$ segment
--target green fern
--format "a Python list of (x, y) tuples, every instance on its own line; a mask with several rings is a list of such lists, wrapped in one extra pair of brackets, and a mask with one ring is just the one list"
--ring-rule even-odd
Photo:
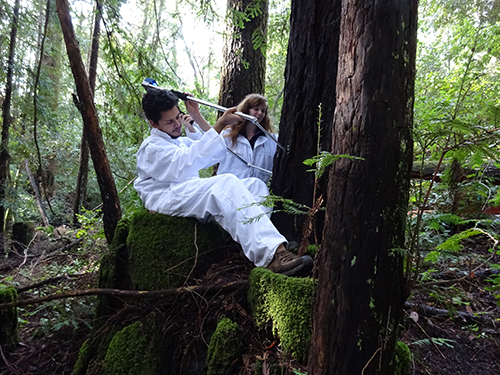
[(484, 231), (476, 228), (471, 228), (454, 235), (436, 247), (437, 250), (444, 250), (457, 251), (461, 250), (463, 246), (459, 243), (463, 240), (480, 234), (484, 234)]
[(366, 160), (363, 158), (350, 155), (335, 155), (329, 152), (325, 151), (321, 151), (319, 154), (309, 159), (304, 160), (303, 164), (310, 166), (316, 164), (316, 168), (308, 170), (309, 171), (315, 172), (316, 179), (320, 179), (328, 167), (336, 161), (343, 158), (347, 158), (351, 160)]

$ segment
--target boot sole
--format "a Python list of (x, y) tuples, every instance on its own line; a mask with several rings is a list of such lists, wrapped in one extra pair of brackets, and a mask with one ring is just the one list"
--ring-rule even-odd
[(296, 276), (305, 276), (309, 275), (312, 270), (313, 266), (313, 260), (310, 256), (306, 255), (302, 257), (302, 263), (296, 267), (291, 269), (284, 272), (279, 273), (291, 277)]

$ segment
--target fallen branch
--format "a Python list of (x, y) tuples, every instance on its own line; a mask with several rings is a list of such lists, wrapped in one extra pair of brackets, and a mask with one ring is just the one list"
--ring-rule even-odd
[(32, 289), (38, 288), (42, 286), (54, 283), (56, 283), (62, 280), (68, 280), (71, 278), (77, 278), (93, 274), (91, 273), (80, 273), (78, 274), (68, 274), (55, 277), (47, 279), (37, 283), (33, 284), (20, 288), (17, 289), (17, 294), (22, 293)]
[(185, 293), (214, 293), (229, 292), (248, 286), (248, 280), (241, 280), (228, 283), (223, 283), (205, 286), (205, 285), (181, 287), (176, 289), (172, 289), (152, 291), (140, 291), (113, 289), (102, 289), (98, 288), (85, 290), (80, 290), (50, 295), (43, 297), (34, 298), (22, 300), (16, 302), (4, 303), (0, 304), (0, 310), (13, 307), (19, 307), (29, 305), (42, 303), (54, 300), (76, 297), (80, 297), (94, 295), (100, 295), (120, 297), (149, 298), (168, 297)]
[(416, 288), (421, 288), (426, 286), (430, 286), (448, 284), (452, 284), (467, 280), (471, 281), (478, 280), (484, 281), (486, 279), (492, 276), (500, 275), (500, 270), (496, 269), (484, 269), (486, 270), (474, 271), (457, 271), (449, 272), (435, 273), (431, 274), (431, 278), (439, 280), (418, 284), (413, 287)]
[[(14, 254), (22, 258), (23, 260), (19, 259), (18, 261), (13, 260), (0, 266), (0, 272), (3, 272), (7, 270), (12, 270), (17, 267), (20, 267), (24, 259), (24, 255), (21, 255), (15, 252), (11, 252)], [(71, 243), (47, 252), (43, 255), (49, 255), (58, 252), (63, 252), (70, 249), (75, 246), (82, 242), (83, 237), (76, 240)], [(42, 256), (41, 254), (31, 254), (25, 256), (28, 258), (34, 258)]]
[(472, 314), (463, 312), (446, 310), (432, 307), (425, 305), (406, 302), (403, 309), (408, 310), (415, 311), (420, 314), (426, 316), (440, 316), (453, 317), (458, 316), (466, 321), (486, 324), (491, 322), (493, 318), (488, 313), (484, 313)]

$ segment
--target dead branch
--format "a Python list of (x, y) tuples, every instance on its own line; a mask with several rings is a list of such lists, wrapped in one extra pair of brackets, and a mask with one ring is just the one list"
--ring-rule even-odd
[(228, 293), (248, 285), (248, 280), (240, 280), (228, 283), (222, 283), (214, 285), (203, 285), (182, 287), (174, 289), (170, 289), (153, 291), (138, 291), (130, 290), (108, 289), (102, 289), (98, 288), (85, 290), (78, 290), (50, 295), (43, 297), (34, 298), (22, 300), (16, 302), (4, 303), (0, 304), (0, 310), (13, 307), (18, 307), (42, 303), (54, 300), (76, 297), (80, 297), (94, 295), (100, 295), (120, 297), (147, 298), (162, 298), (176, 296), (185, 293)]
[(466, 321), (477, 323), (489, 324), (494, 318), (488, 313), (478, 313), (477, 315), (463, 312), (446, 310), (432, 307), (420, 304), (416, 304), (408, 302), (406, 302), (403, 309), (408, 310), (415, 311), (420, 314), (426, 316), (434, 316), (459, 317)]
[(68, 280), (72, 278), (77, 278), (82, 277), (87, 275), (91, 275), (91, 273), (80, 273), (78, 274), (67, 274), (47, 279), (37, 283), (33, 284), (20, 288), (17, 289), (17, 294), (22, 293), (42, 286), (56, 283), (62, 280)]
[(483, 269), (485, 270), (473, 271), (458, 271), (450, 272), (450, 271), (431, 274), (431, 278), (438, 280), (419, 284), (415, 285), (414, 288), (422, 288), (428, 286), (444, 285), (449, 284), (453, 284), (461, 282), (466, 280), (470, 281), (479, 280), (483, 281), (491, 276), (495, 276), (500, 274), (500, 270), (496, 269)]

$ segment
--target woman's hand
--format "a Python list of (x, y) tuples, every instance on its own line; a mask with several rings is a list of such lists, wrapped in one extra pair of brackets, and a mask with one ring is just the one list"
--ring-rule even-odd
[(235, 114), (236, 110), (237, 111), (236, 107), (231, 107), (233, 108), (228, 108), (224, 113), (217, 121), (213, 128), (219, 133), (227, 126), (237, 124), (245, 120), (241, 117), (240, 116)]

